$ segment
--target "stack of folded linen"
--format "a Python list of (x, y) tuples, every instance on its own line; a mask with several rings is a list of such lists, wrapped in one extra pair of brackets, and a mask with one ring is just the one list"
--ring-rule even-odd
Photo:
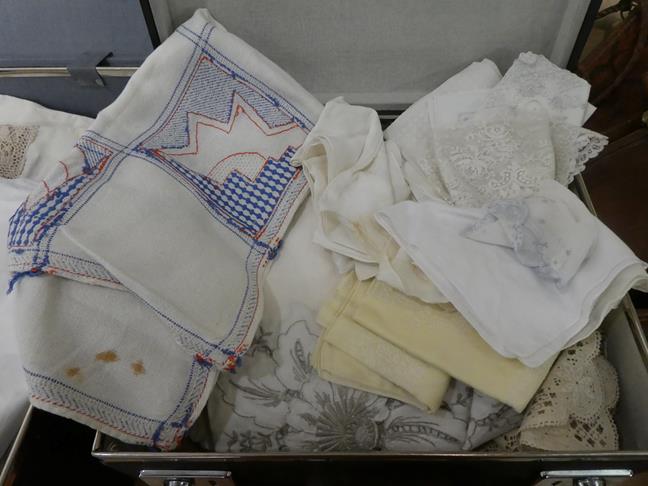
[[(605, 137), (581, 127), (595, 109), (588, 103), (589, 85), (575, 75), (557, 67), (542, 56), (524, 52), (502, 78), (491, 61), (476, 62), (416, 103), (386, 130), (386, 142), (375, 135), (368, 120), (378, 119), (373, 110), (345, 105), (340, 99), (329, 102), (313, 130), (292, 161), (305, 168), (321, 224), (313, 240), (345, 259), (353, 258), (356, 278), (348, 275), (338, 288), (336, 296), (322, 307), (317, 320), (324, 328), (312, 361), (320, 376), (334, 382), (397, 399), (433, 413), (439, 407), (452, 376), (522, 412), (545, 379), (560, 351), (588, 337), (631, 287), (648, 291), (646, 266), (565, 187), (606, 144)], [(341, 250), (341, 241), (364, 248), (361, 256)], [(416, 201), (403, 201), (402, 179), (406, 180)], [(331, 129), (355, 135), (350, 139), (330, 136)], [(378, 191), (362, 189), (367, 179)], [(363, 113), (364, 118), (352, 118), (351, 113)], [(371, 146), (370, 156), (361, 150)]]

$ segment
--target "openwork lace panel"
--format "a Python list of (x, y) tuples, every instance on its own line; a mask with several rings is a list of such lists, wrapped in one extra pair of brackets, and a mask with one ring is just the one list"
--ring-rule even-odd
[(559, 451), (610, 450), (617, 450), (619, 446), (618, 433), (612, 414), (619, 397), (618, 375), (612, 366), (601, 354), (601, 334), (597, 332), (588, 338), (565, 350), (560, 356), (540, 389), (526, 410), (520, 429), (497, 438), (491, 446), (501, 449), (514, 451), (532, 449)]
[(13, 179), (18, 177), (22, 174), (25, 163), (27, 150), (30, 145), (36, 138), (38, 131), (38, 127), (34, 126), (24, 126), (0, 125), (0, 177), (4, 178)]
[(458, 206), (467, 207), (479, 207), (494, 200), (510, 198), (531, 193), (542, 180), (553, 179), (555, 172), (554, 153), (547, 118), (521, 115), (514, 117), (499, 117), (486, 121), (481, 121), (469, 126), (437, 130), (435, 140), (440, 173), (453, 202)]

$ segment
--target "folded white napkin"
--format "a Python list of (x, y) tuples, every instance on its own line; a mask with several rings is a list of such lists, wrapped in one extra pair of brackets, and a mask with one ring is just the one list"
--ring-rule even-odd
[[(648, 276), (644, 270), (646, 265), (637, 258), (627, 246), (602, 223), (596, 219), (598, 227), (597, 241), (588, 257), (570, 281), (561, 288), (556, 283), (541, 277), (531, 268), (520, 264), (512, 249), (497, 245), (486, 244), (464, 237), (464, 231), (486, 215), (484, 209), (464, 209), (431, 201), (422, 203), (404, 202), (379, 212), (376, 219), (398, 242), (447, 298), (490, 345), (503, 356), (517, 358), (529, 367), (539, 366), (576, 339), (582, 339), (597, 328), (609, 310), (616, 305), (631, 287), (648, 291)], [(547, 180), (543, 186), (551, 188), (552, 197), (570, 207), (582, 204), (571, 192), (556, 182)], [(542, 186), (538, 194), (543, 195)]]
[(406, 199), (410, 192), (402, 174), (400, 154), (393, 144), (384, 142), (380, 121), (375, 110), (347, 104), (342, 98), (336, 98), (326, 104), (316, 125), (294, 157), (292, 163), (297, 166), (302, 165), (308, 180), (319, 222), (314, 241), (325, 248), (358, 261), (368, 263), (378, 263), (385, 238), (381, 236), (373, 218), (374, 211)]
[[(145, 61), (116, 101), (101, 113), (60, 169), (48, 176), (42, 189), (31, 194), (12, 219), (9, 241), (10, 261), (21, 317), (23, 359), (35, 405), (73, 418), (129, 442), (172, 448), (199, 414), (219, 369), (234, 367), (253, 339), (263, 308), (263, 284), (266, 271), (279, 252), (283, 235), (308, 188), (303, 172), (288, 164), (323, 107), (285, 72), (212, 19), (206, 10), (200, 10)], [(56, 275), (63, 278), (20, 278), (40, 275)]]

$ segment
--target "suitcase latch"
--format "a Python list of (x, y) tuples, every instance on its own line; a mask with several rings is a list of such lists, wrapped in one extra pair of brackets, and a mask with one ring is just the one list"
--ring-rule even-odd
[(230, 471), (190, 470), (140, 470), (139, 479), (149, 486), (235, 486), (232, 476)]
[(597, 469), (595, 470), (566, 470), (542, 471), (540, 475), (542, 479), (536, 486), (613, 486), (618, 485), (633, 475), (633, 471), (626, 469)]
[(96, 70), (97, 66), (105, 59), (113, 53), (110, 52), (97, 51), (93, 52), (84, 52), (71, 64), (66, 67), (71, 77), (82, 86), (97, 86), (102, 87), (106, 85), (103, 79)]

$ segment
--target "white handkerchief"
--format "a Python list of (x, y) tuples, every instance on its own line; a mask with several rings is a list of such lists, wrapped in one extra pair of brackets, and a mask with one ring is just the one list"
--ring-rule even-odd
[(314, 238), (316, 243), (332, 251), (365, 263), (378, 263), (385, 238), (373, 220), (374, 211), (406, 199), (410, 192), (402, 174), (400, 154), (393, 144), (384, 142), (380, 122), (375, 110), (363, 107), (349, 105), (339, 97), (326, 104), (317, 123), (293, 158), (293, 164), (303, 166), (308, 180), (319, 222)]
[[(404, 202), (379, 212), (376, 219), (409, 254), (415, 262), (488, 343), (503, 356), (518, 358), (529, 367), (539, 366), (569, 344), (577, 336), (582, 339), (598, 327), (608, 311), (633, 287), (648, 291), (648, 277), (644, 270), (645, 266), (618, 237), (599, 221), (597, 242), (591, 253), (568, 284), (561, 288), (553, 282), (538, 276), (533, 269), (520, 264), (513, 250), (502, 246), (486, 244), (463, 237), (463, 231), (485, 216), (485, 210), (458, 208), (430, 201), (425, 203)], [(548, 182), (553, 185), (554, 196), (569, 206), (581, 204), (570, 191), (554, 182)]]
[(489, 204), (485, 209), (486, 215), (464, 232), (464, 236), (480, 242), (512, 248), (519, 262), (531, 268), (540, 276), (556, 282), (559, 287), (564, 287), (576, 273), (590, 253), (597, 240), (598, 230), (596, 219), (591, 217), (585, 206), (575, 199), (570, 198), (566, 199), (562, 198), (557, 184), (546, 183), (541, 186), (540, 193), (529, 197), (501, 200)]

